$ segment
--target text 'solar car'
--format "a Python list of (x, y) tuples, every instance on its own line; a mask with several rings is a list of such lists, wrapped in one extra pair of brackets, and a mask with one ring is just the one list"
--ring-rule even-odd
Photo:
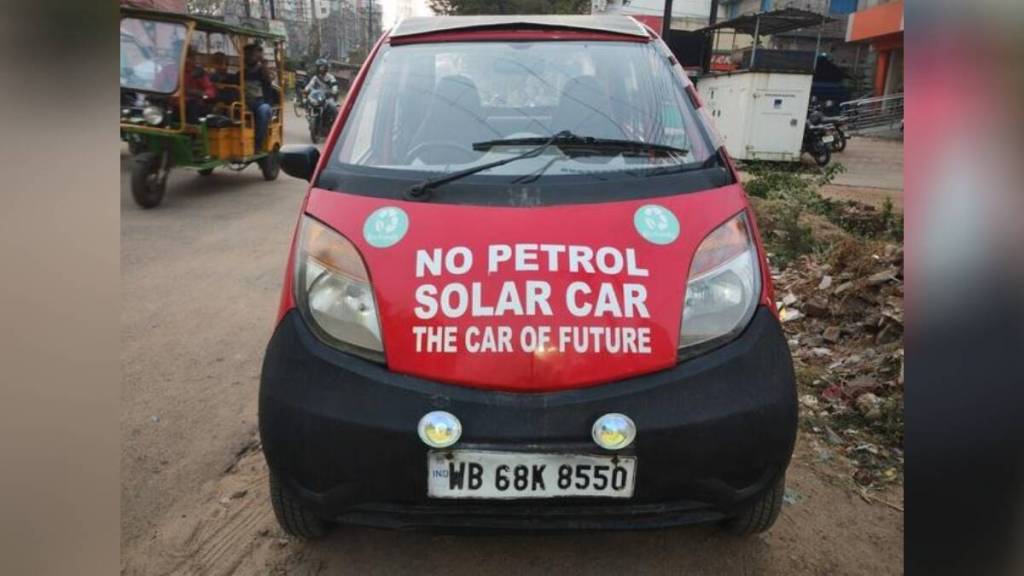
[(260, 397), (260, 432), (269, 468), (273, 507), (285, 531), (303, 537), (321, 536), (331, 521), (392, 526), (458, 526), (512, 528), (633, 528), (722, 520), (740, 534), (766, 530), (780, 513), (785, 474), (797, 431), (793, 366), (774, 307), (767, 265), (747, 199), (689, 81), (662, 41), (632, 18), (584, 17), (454, 17), (405, 20), (379, 41), (356, 81), (323, 148), (285, 147), (281, 167), (312, 183), (299, 216), (276, 327), (264, 359)]

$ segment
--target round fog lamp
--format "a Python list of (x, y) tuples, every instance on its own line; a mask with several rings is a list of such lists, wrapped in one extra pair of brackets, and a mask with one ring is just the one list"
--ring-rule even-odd
[(592, 437), (596, 444), (607, 450), (617, 450), (622, 449), (630, 445), (636, 437), (636, 425), (627, 415), (616, 413), (609, 413), (598, 418), (595, 422), (592, 429)]
[(455, 444), (460, 438), (462, 429), (460, 421), (453, 414), (443, 411), (434, 411), (428, 413), (421, 418), (418, 425), (418, 433), (421, 440), (431, 448), (444, 448)]

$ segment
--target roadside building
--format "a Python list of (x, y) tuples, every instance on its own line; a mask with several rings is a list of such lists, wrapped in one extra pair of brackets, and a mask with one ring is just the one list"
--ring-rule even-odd
[[(593, 0), (591, 6), (591, 14), (621, 14), (633, 17), (654, 29), (660, 34), (662, 30), (664, 11), (664, 0)], [(672, 7), (672, 20), (671, 29), (676, 30), (695, 30), (708, 26), (711, 7), (711, 0), (674, 0)], [(723, 18), (725, 13), (724, 9), (719, 7), (719, 19)]]
[(329, 13), (323, 20), (321, 26), (321, 56), (334, 61), (360, 63), (382, 30), (382, 8), (380, 0), (321, 0), (330, 6)]
[[(832, 67), (836, 68), (847, 78), (851, 95), (860, 95), (870, 91), (873, 57), (865, 46), (848, 42), (846, 36), (849, 18), (858, 9), (858, 0), (721, 0), (726, 10), (726, 18), (733, 18), (748, 14), (790, 8), (800, 9), (826, 16), (830, 21), (818, 26), (809, 27), (774, 35), (766, 41), (775, 49), (801, 51), (816, 51)], [(718, 53), (729, 49), (733, 40), (723, 35), (718, 44)], [(734, 39), (737, 49), (746, 48), (750, 42), (750, 37), (738, 37)]]
[(904, 4), (902, 0), (859, 0), (858, 10), (850, 15), (845, 38), (847, 42), (855, 43), (859, 46), (867, 46), (873, 57), (872, 91), (875, 97), (903, 93), (903, 56)]

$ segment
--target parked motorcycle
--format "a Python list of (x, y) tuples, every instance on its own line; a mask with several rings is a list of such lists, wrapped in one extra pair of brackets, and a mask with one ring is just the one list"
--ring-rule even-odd
[(310, 139), (315, 144), (324, 139), (329, 132), (335, 118), (337, 108), (334, 93), (323, 89), (313, 89), (307, 95), (304, 107), (309, 127)]
[(819, 112), (811, 112), (805, 125), (802, 146), (802, 152), (806, 152), (812, 156), (818, 166), (824, 166), (828, 164), (831, 158), (832, 145), (835, 140), (832, 127), (822, 123), (823, 115)]
[(847, 141), (850, 136), (848, 131), (849, 119), (841, 115), (824, 115), (829, 111), (837, 110), (831, 100), (826, 101), (824, 108), (818, 103), (812, 99), (812, 102), (808, 119), (810, 121), (813, 114), (818, 113), (815, 124), (824, 125), (831, 128), (833, 139), (830, 145), (831, 151), (836, 152), (842, 152), (846, 147)]

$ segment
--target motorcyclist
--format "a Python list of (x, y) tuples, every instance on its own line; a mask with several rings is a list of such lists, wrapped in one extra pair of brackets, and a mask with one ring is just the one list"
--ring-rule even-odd
[(325, 121), (328, 126), (333, 123), (337, 109), (336, 99), (339, 91), (339, 85), (337, 79), (329, 71), (327, 60), (323, 58), (318, 58), (315, 63), (315, 74), (306, 84), (303, 89), (304, 95), (308, 95), (312, 90), (323, 90), (327, 97), (325, 101)]

